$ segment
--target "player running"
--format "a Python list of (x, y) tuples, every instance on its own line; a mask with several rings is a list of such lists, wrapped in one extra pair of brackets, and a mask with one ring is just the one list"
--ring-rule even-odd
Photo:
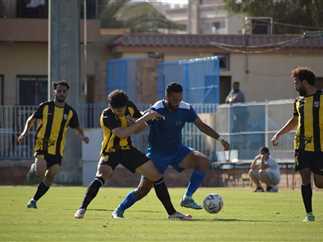
[[(142, 116), (135, 105), (129, 101), (127, 96), (122, 90), (115, 90), (109, 94), (108, 99), (110, 107), (103, 111), (100, 118), (100, 123), (103, 133), (103, 138), (100, 158), (95, 179), (91, 183), (88, 188), (80, 208), (75, 212), (74, 217), (80, 219), (84, 217), (87, 207), (97, 194), (100, 188), (111, 176), (116, 166), (121, 164), (133, 173), (138, 173), (143, 175), (149, 179), (154, 187), (157, 195), (167, 212), (169, 219), (191, 220), (191, 216), (184, 215), (176, 211), (171, 202), (167, 188), (162, 177), (155, 167), (152, 161), (144, 154), (135, 148), (131, 142), (130, 136), (146, 127), (146, 121), (164, 118), (161, 114), (152, 110), (146, 113)], [(138, 120), (133, 121), (134, 118)]]
[(34, 168), (36, 173), (42, 180), (39, 184), (36, 192), (27, 205), (28, 208), (37, 208), (37, 202), (49, 189), (55, 177), (59, 172), (63, 155), (67, 129), (71, 128), (75, 129), (81, 140), (88, 144), (89, 141), (88, 137), (84, 136), (83, 130), (79, 126), (78, 116), (75, 110), (65, 102), (68, 94), (69, 86), (67, 81), (59, 81), (54, 84), (54, 101), (45, 102), (40, 104), (38, 108), (27, 120), (23, 131), (19, 136), (17, 140), (18, 143), (22, 143), (27, 133), (34, 125), (36, 120), (38, 120), (38, 126), (35, 137), (34, 151), (35, 161), (31, 168)]
[[(204, 178), (209, 167), (209, 160), (205, 155), (182, 144), (182, 137), (181, 133), (185, 123), (194, 123), (200, 131), (213, 138), (220, 141), (226, 151), (229, 149), (229, 145), (217, 132), (202, 121), (198, 116), (190, 104), (182, 101), (183, 95), (183, 90), (181, 85), (177, 83), (171, 83), (166, 90), (166, 98), (157, 102), (152, 106), (151, 110), (158, 112), (166, 118), (149, 122), (150, 129), (149, 138), (149, 147), (146, 155), (152, 160), (160, 173), (163, 174), (169, 165), (170, 165), (179, 172), (185, 169), (194, 169), (185, 193), (181, 201), (181, 206), (194, 209), (202, 209), (202, 207), (194, 201), (192, 197), (194, 193), (200, 186)], [(153, 182), (147, 176), (142, 176), (141, 180), (137, 188), (128, 194), (117, 208), (113, 211), (112, 216), (115, 218), (122, 218), (125, 210), (147, 195), (153, 186)]]

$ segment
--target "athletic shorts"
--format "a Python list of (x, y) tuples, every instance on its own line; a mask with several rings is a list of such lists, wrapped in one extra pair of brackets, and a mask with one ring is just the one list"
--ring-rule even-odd
[(114, 170), (118, 164), (122, 164), (122, 165), (133, 173), (135, 173), (136, 169), (148, 161), (149, 161), (149, 158), (143, 153), (138, 150), (134, 147), (129, 148), (131, 149), (118, 150), (114, 152), (106, 153), (102, 155), (101, 156), (101, 164), (104, 165), (108, 165)]
[(167, 154), (160, 152), (156, 152), (152, 150), (154, 149), (148, 148), (146, 156), (152, 160), (155, 166), (160, 173), (163, 174), (168, 167), (168, 166), (172, 166), (173, 168), (179, 172), (183, 171), (184, 169), (179, 166), (179, 165), (184, 158), (194, 150), (190, 149), (192, 148), (182, 145), (177, 149), (173, 153)]
[(33, 156), (39, 160), (45, 160), (47, 165), (47, 169), (48, 169), (52, 166), (56, 164), (57, 164), (61, 166), (62, 160), (62, 156), (60, 155), (55, 155), (49, 154), (43, 151), (36, 151)]
[(295, 150), (295, 170), (298, 171), (307, 168), (309, 168), (314, 174), (323, 175), (323, 152), (317, 152), (301, 151)]

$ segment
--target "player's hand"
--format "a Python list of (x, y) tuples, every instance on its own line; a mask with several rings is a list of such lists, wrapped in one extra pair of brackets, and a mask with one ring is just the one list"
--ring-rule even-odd
[(273, 146), (277, 146), (278, 144), (279, 135), (277, 134), (276, 134), (272, 137), (271, 141)]
[(144, 118), (147, 121), (152, 120), (156, 120), (165, 119), (165, 117), (157, 112), (153, 110), (149, 110), (149, 111), (145, 113)]
[(225, 140), (223, 139), (220, 141), (225, 151), (230, 149), (230, 144)]
[(19, 144), (23, 143), (23, 141), (26, 135), (25, 133), (21, 133), (17, 138), (17, 143)]
[(128, 115), (127, 114), (126, 118), (129, 126), (135, 123), (137, 121), (135, 119)]
[(89, 142), (89, 138), (85, 136), (83, 136), (82, 139), (82, 141), (86, 143), (87, 145)]

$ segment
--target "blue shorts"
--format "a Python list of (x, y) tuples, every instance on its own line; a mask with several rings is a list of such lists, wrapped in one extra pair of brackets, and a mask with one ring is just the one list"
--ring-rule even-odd
[(151, 148), (148, 148), (146, 156), (153, 161), (154, 164), (158, 171), (162, 174), (163, 174), (168, 167), (168, 166), (172, 166), (173, 168), (179, 172), (183, 171), (184, 169), (180, 167), (179, 166), (179, 165), (184, 158), (193, 151), (191, 148), (183, 145), (176, 150), (172, 153), (170, 154), (166, 154), (158, 152), (154, 152)]

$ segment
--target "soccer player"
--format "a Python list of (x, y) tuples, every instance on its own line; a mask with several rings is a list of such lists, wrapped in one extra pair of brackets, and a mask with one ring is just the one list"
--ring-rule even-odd
[(84, 136), (83, 130), (80, 128), (77, 113), (72, 107), (65, 102), (68, 94), (69, 86), (67, 81), (58, 81), (53, 84), (54, 88), (54, 100), (46, 102), (40, 104), (38, 108), (27, 120), (23, 130), (17, 140), (18, 143), (22, 143), (24, 138), (29, 130), (34, 126), (37, 119), (39, 121), (35, 137), (34, 150), (35, 161), (31, 169), (35, 169), (36, 174), (40, 177), (42, 181), (39, 184), (36, 192), (27, 205), (28, 208), (37, 208), (36, 202), (48, 191), (55, 177), (59, 172), (64, 151), (64, 147), (67, 130), (69, 127), (75, 129), (80, 139), (86, 143), (90, 142), (89, 141), (88, 137)]
[(272, 141), (273, 145), (277, 145), (280, 137), (292, 130), (296, 128), (297, 129), (294, 141), (295, 155), (295, 170), (300, 172), (302, 182), (301, 191), (303, 202), (306, 212), (306, 216), (303, 222), (312, 222), (316, 220), (312, 210), (312, 196), (311, 177), (314, 176), (314, 183), (319, 188), (323, 188), (323, 97), (322, 92), (315, 87), (316, 78), (314, 72), (305, 67), (297, 67), (291, 71), (291, 77), (293, 78), (295, 89), (299, 92), (299, 96), (294, 103), (294, 111), (293, 115), (279, 131), (273, 136)]
[[(205, 176), (209, 166), (209, 160), (205, 155), (182, 144), (182, 138), (181, 133), (185, 123), (194, 123), (200, 131), (221, 142), (225, 150), (229, 149), (229, 145), (219, 134), (200, 119), (190, 104), (182, 101), (183, 95), (183, 89), (181, 85), (177, 83), (171, 83), (166, 90), (166, 98), (155, 103), (151, 109), (163, 115), (166, 119), (155, 120), (149, 123), (150, 127), (149, 140), (149, 145), (147, 155), (154, 163), (161, 174), (163, 174), (169, 165), (176, 169), (179, 173), (185, 169), (194, 169), (185, 193), (181, 201), (180, 206), (195, 209), (203, 208), (193, 200), (192, 196), (201, 184)], [(112, 216), (115, 218), (122, 218), (125, 210), (133, 205), (137, 201), (141, 199), (148, 194), (154, 184), (148, 177), (142, 176), (141, 180), (136, 190), (129, 193), (117, 208), (113, 211)]]
[(101, 154), (95, 178), (89, 186), (82, 203), (79, 209), (75, 212), (74, 217), (80, 219), (84, 217), (87, 207), (97, 194), (100, 188), (111, 176), (116, 166), (120, 163), (129, 170), (134, 173), (136, 172), (150, 179), (155, 188), (156, 194), (166, 210), (170, 219), (191, 220), (191, 216), (184, 215), (176, 211), (171, 202), (167, 188), (162, 177), (155, 167), (152, 161), (144, 154), (138, 150), (132, 145), (130, 136), (146, 127), (146, 121), (163, 118), (158, 112), (152, 111), (147, 112), (142, 116), (135, 105), (128, 100), (128, 96), (121, 90), (115, 90), (109, 94), (108, 101), (110, 106), (102, 112), (100, 119), (100, 123), (103, 133), (103, 139), (101, 149)]

